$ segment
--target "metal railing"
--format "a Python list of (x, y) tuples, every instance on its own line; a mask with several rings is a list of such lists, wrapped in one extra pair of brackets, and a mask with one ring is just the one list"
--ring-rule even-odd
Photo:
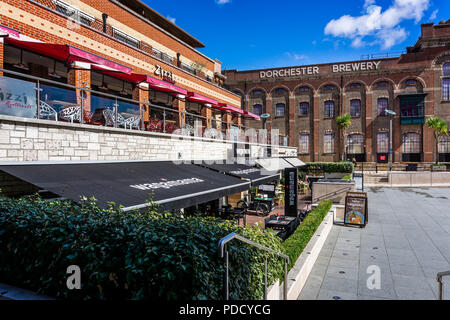
[(437, 281), (439, 284), (439, 300), (443, 300), (443, 277), (445, 277), (450, 276), (450, 271), (448, 271), (446, 272), (438, 273), (437, 277)]
[[(220, 258), (225, 260), (224, 288), (224, 298), (227, 302), (229, 299), (229, 254), (227, 244), (233, 240), (238, 240), (246, 244), (250, 245), (259, 249), (275, 255), (285, 260), (284, 269), (283, 297), (284, 300), (287, 300), (287, 282), (289, 258), (288, 256), (277, 252), (269, 248), (252, 241), (235, 233), (233, 233), (220, 240), (219, 245), (219, 252)], [(268, 279), (267, 275), (268, 271), (267, 265), (268, 261), (266, 256), (264, 267), (264, 300), (267, 300), (267, 283)]]
[[(207, 129), (212, 129), (207, 124), (212, 123), (213, 119), (191, 113), (157, 105), (150, 102), (143, 102), (103, 92), (93, 90), (87, 87), (79, 87), (22, 73), (0, 68), (0, 73), (4, 73), (0, 78), (11, 82), (10, 86), (3, 86), (0, 95), (0, 101), (4, 100), (8, 93), (17, 96), (22, 96), (27, 89), (29, 99), (36, 99), (36, 113), (27, 117), (45, 120), (63, 121), (74, 123), (107, 126), (111, 127), (172, 134), (176, 129), (181, 129), (182, 135), (195, 136), (192, 124), (201, 123), (202, 133)], [(223, 138), (228, 136), (228, 130), (222, 130)], [(4, 113), (0, 112), (2, 114), (23, 117), (19, 114)], [(234, 123), (228, 123), (225, 120), (221, 121), (231, 127)], [(53, 95), (58, 98), (46, 98)], [(143, 115), (148, 112), (148, 119)], [(24, 88), (18, 88), (17, 83)]]

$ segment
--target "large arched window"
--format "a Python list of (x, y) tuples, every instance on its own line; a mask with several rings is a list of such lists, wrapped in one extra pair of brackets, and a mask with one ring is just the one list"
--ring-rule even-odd
[(283, 103), (278, 103), (280, 104), (276, 104), (276, 117), (283, 117), (285, 114), (285, 104)]
[(402, 137), (402, 153), (407, 154), (417, 154), (421, 152), (421, 139), (419, 134), (417, 133), (404, 133)]
[(309, 112), (309, 103), (307, 102), (301, 102), (299, 108), (300, 106), (299, 110), (299, 114), (302, 116), (307, 116)]
[(324, 117), (327, 118), (334, 118), (335, 110), (335, 106), (334, 101), (325, 101), (324, 108)]
[(445, 63), (443, 66), (443, 77), (444, 75), (443, 82), (443, 88), (442, 99), (445, 101), (450, 101), (450, 63)]
[(388, 131), (380, 131), (377, 135), (377, 152), (381, 154), (384, 153), (388, 153), (389, 151), (389, 135)]
[(361, 115), (361, 100), (357, 99), (355, 99), (350, 101), (350, 113), (351, 117), (354, 117), (359, 118)]
[(364, 139), (363, 135), (357, 134), (353, 134), (348, 136), (347, 141), (348, 139), (348, 148), (347, 153), (350, 154), (363, 154), (364, 152)]
[(326, 154), (330, 154), (334, 153), (334, 133), (332, 132), (326, 132), (324, 136), (324, 153)]
[(302, 154), (309, 154), (309, 139), (310, 137), (309, 133), (300, 133), (299, 138), (299, 153)]

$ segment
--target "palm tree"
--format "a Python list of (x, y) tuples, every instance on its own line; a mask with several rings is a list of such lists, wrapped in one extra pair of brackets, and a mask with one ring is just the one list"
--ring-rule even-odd
[(341, 141), (341, 160), (344, 161), (345, 137), (345, 132), (351, 125), (351, 116), (348, 114), (344, 114), (341, 116), (337, 117), (336, 122), (340, 132)]
[(443, 136), (448, 136), (448, 128), (447, 123), (443, 120), (437, 117), (432, 117), (427, 119), (426, 124), (428, 128), (433, 130), (434, 132), (435, 144), (436, 150), (435, 148), (436, 156), (436, 164), (440, 163), (439, 162), (439, 152), (438, 147), (440, 139)]

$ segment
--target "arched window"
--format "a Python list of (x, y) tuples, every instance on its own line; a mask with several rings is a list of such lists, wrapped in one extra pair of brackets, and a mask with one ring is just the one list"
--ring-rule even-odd
[(326, 154), (330, 154), (334, 153), (334, 133), (332, 132), (326, 132), (324, 136), (324, 153)]
[(388, 87), (389, 85), (390, 84), (386, 81), (381, 81), (377, 83), (376, 86), (378, 87), (385, 88), (383, 87)]
[(299, 153), (302, 154), (309, 154), (309, 137), (310, 137), (309, 133), (300, 133), (299, 140)]
[(326, 101), (324, 105), (324, 117), (327, 118), (334, 118), (335, 108), (334, 101)]
[(259, 116), (262, 115), (262, 109), (263, 109), (261, 104), (257, 104), (253, 105), (253, 113)]
[(389, 135), (388, 131), (380, 131), (377, 135), (377, 152), (380, 153), (388, 153), (389, 151)]
[(417, 80), (413, 79), (408, 79), (410, 80), (406, 80), (405, 85), (408, 86), (416, 86), (417, 84)]
[(310, 92), (310, 88), (308, 87), (300, 87), (298, 90), (299, 93), (308, 93)]
[(307, 116), (309, 112), (309, 103), (307, 102), (301, 102), (299, 108), (300, 106), (299, 110), (299, 114), (302, 116)]
[(285, 104), (281, 103), (280, 104), (276, 104), (276, 115), (277, 117), (281, 117), (285, 115)]
[(378, 116), (385, 116), (386, 114), (385, 112), (388, 108), (388, 98), (379, 98), (378, 101), (377, 108), (378, 112)]
[(352, 89), (359, 89), (361, 88), (361, 84), (359, 83), (353, 83), (349, 85), (349, 88)]
[(350, 101), (350, 113), (351, 117), (358, 117), (358, 119), (361, 115), (361, 100), (357, 99), (355, 99)]
[(363, 135), (357, 134), (353, 134), (348, 136), (348, 149), (347, 153), (350, 154), (363, 154), (364, 152), (364, 139)]
[(326, 85), (322, 88), (326, 91), (331, 91), (336, 89), (337, 88), (333, 85)]
[(288, 91), (283, 88), (278, 88), (276, 89), (275, 89), (274, 93), (277, 95), (283, 95), (287, 93), (287, 92)]
[(443, 77), (444, 75), (443, 82), (443, 88), (442, 99), (445, 101), (450, 101), (450, 63), (445, 63), (443, 66)]
[(407, 154), (417, 154), (421, 152), (421, 142), (420, 135), (417, 133), (404, 133), (402, 137), (402, 153)]

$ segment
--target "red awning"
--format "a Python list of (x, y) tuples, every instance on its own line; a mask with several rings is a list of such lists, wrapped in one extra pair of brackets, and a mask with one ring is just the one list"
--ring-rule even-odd
[(30, 51), (54, 58), (55, 59), (69, 63), (74, 62), (79, 62), (90, 63), (93, 68), (103, 70), (115, 72), (119, 72), (131, 75), (132, 69), (107, 59), (69, 45), (51, 44), (46, 43), (23, 41), (8, 37), (4, 40), (8, 43)]
[(188, 95), (188, 91), (168, 82), (161, 80), (148, 76), (146, 76), (146, 78), (145, 82), (149, 84), (150, 88), (151, 88), (158, 91), (168, 92), (167, 93), (176, 95), (179, 94), (186, 96)]
[(226, 104), (220, 103), (216, 108), (223, 111), (228, 111), (235, 114), (244, 114), (244, 111), (242, 109)]
[(260, 121), (261, 119), (261, 117), (257, 115), (247, 111), (244, 112), (245, 114), (246, 115), (254, 120), (256, 120)]
[(206, 105), (204, 104), (209, 104), (212, 106), (217, 106), (218, 104), (218, 102), (217, 101), (193, 92), (188, 92), (187, 96), (187, 100), (201, 104)]

